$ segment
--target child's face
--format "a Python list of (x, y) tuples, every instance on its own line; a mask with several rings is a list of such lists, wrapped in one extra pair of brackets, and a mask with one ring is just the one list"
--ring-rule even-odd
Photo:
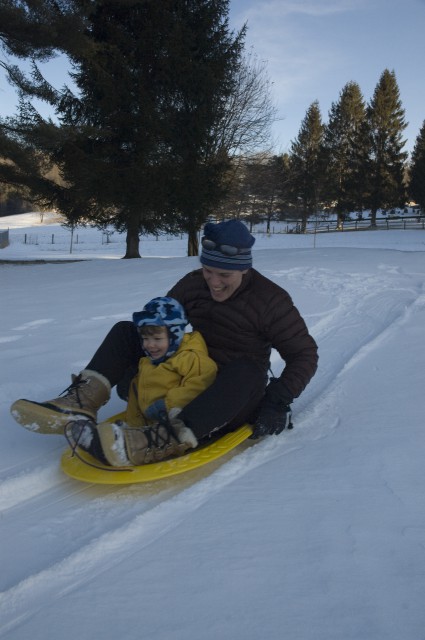
[(150, 356), (154, 360), (164, 357), (168, 350), (169, 346), (169, 341), (168, 332), (166, 327), (159, 327), (152, 335), (142, 334), (142, 342), (143, 348)]

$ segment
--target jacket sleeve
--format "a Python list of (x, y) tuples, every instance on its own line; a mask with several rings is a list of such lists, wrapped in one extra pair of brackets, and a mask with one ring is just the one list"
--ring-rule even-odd
[(188, 350), (181, 353), (176, 359), (175, 367), (177, 372), (181, 375), (181, 381), (180, 385), (169, 390), (166, 395), (165, 400), (168, 411), (174, 407), (183, 408), (196, 397), (213, 383), (216, 377), (217, 370), (217, 366), (213, 360), (208, 356), (198, 352)]
[(267, 315), (264, 320), (266, 328), (266, 333), (271, 344), (279, 353), (286, 365), (280, 377), (283, 387), (295, 398), (299, 396), (316, 372), (318, 363), (318, 350), (316, 342), (309, 333), (304, 320), (287, 292), (282, 291), (281, 295), (277, 293), (268, 306)]

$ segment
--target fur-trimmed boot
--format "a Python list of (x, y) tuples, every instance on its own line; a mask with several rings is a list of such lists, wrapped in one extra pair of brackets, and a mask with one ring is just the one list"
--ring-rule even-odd
[[(75, 445), (88, 452), (100, 461), (105, 462), (114, 467), (129, 467), (142, 465), (163, 460), (168, 458), (182, 455), (188, 450), (197, 446), (198, 442), (192, 431), (178, 418), (170, 418), (165, 412), (157, 424), (147, 427), (140, 428), (130, 427), (122, 422), (109, 423), (105, 422), (96, 426), (90, 423), (81, 424), (75, 423), (67, 428), (66, 434), (71, 446)], [(100, 443), (101, 453), (98, 452)]]
[(78, 375), (72, 375), (72, 383), (59, 397), (42, 403), (24, 399), (16, 400), (11, 407), (11, 414), (17, 422), (29, 430), (45, 434), (63, 434), (65, 425), (71, 420), (87, 419), (97, 422), (97, 411), (110, 399), (111, 387), (109, 381), (98, 372), (90, 370), (84, 370)]

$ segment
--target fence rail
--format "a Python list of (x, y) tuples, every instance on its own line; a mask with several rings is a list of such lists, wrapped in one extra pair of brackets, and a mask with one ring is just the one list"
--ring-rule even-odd
[[(0, 249), (13, 244), (42, 245), (56, 245), (57, 249), (69, 248), (70, 252), (79, 245), (87, 245), (100, 243), (108, 245), (125, 242), (125, 234), (115, 233), (111, 230), (106, 232), (95, 229), (81, 231), (71, 236), (69, 232), (63, 231), (52, 233), (17, 233), (13, 231), (11, 237), (8, 230), (0, 231)], [(357, 231), (371, 230), (371, 222), (369, 218), (364, 219), (344, 220), (338, 225), (336, 220), (325, 220), (309, 221), (305, 230), (305, 234)], [(383, 230), (402, 229), (419, 230), (425, 230), (425, 215), (419, 216), (382, 217), (376, 219), (376, 229)], [(294, 220), (286, 223), (282, 222), (280, 224), (272, 223), (270, 230), (271, 234), (301, 233), (301, 221)], [(266, 233), (265, 221), (252, 227), (252, 233)], [(175, 236), (163, 235), (160, 239), (171, 239)], [(161, 236), (151, 236), (149, 240), (159, 240)], [(144, 241), (148, 240), (145, 236)]]
[[(372, 228), (370, 218), (355, 220), (344, 220), (338, 226), (337, 221), (319, 221), (315, 223), (310, 222), (306, 230), (307, 233), (333, 232), (338, 231), (354, 231), (369, 230)], [(376, 228), (381, 230), (384, 229), (388, 230), (395, 229), (425, 229), (425, 216), (399, 216), (395, 217), (376, 218)]]

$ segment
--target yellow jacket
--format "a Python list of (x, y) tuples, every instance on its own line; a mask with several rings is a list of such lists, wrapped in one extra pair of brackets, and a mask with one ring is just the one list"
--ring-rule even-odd
[(144, 412), (152, 403), (161, 398), (165, 400), (167, 412), (174, 408), (181, 409), (212, 384), (215, 379), (217, 371), (217, 365), (208, 355), (206, 344), (201, 334), (197, 331), (185, 334), (178, 350), (164, 362), (154, 365), (148, 357), (142, 357), (139, 362), (138, 373), (131, 382), (125, 420), (129, 426), (143, 426), (151, 422), (144, 417)]

